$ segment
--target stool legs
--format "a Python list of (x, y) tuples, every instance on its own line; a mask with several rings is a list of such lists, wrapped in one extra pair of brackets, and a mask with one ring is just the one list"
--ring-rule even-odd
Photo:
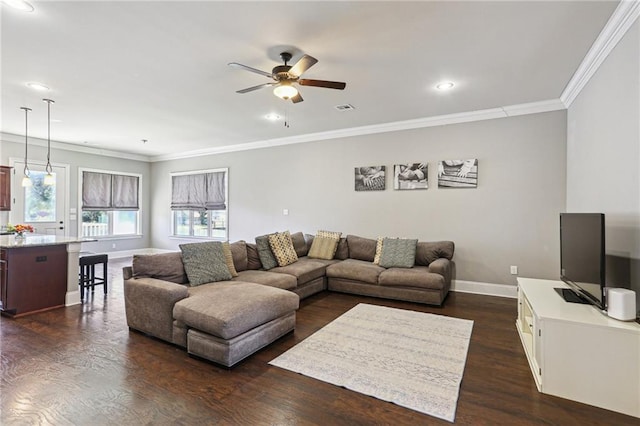
[[(84, 301), (85, 289), (91, 288), (91, 293), (94, 293), (96, 285), (103, 285), (104, 294), (106, 295), (108, 290), (108, 255), (94, 255), (92, 256), (84, 256), (80, 258), (80, 277), (79, 281), (80, 289), (80, 297), (82, 301)], [(103, 277), (96, 277), (95, 265), (102, 264), (103, 268)]]

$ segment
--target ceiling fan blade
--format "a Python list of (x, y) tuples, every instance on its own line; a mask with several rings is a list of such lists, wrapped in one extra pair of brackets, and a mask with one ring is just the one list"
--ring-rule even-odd
[(298, 103), (303, 101), (304, 100), (301, 95), (299, 91), (295, 96), (291, 98), (291, 101), (294, 103)]
[(264, 88), (273, 86), (277, 83), (266, 83), (264, 84), (263, 84), (247, 88), (236, 91), (236, 93), (238, 93), (242, 94), (250, 92)]
[(234, 62), (232, 62), (227, 65), (236, 68), (238, 68), (258, 74), (271, 78), (273, 78), (272, 74), (268, 72), (267, 72), (254, 68), (241, 64)]
[(298, 77), (315, 64), (319, 61), (315, 58), (305, 54), (296, 64), (292, 66), (288, 73), (294, 77)]
[(320, 80), (305, 79), (301, 79), (297, 81), (301, 85), (306, 86), (310, 86), (328, 88), (342, 90), (346, 87), (346, 83), (340, 82)]

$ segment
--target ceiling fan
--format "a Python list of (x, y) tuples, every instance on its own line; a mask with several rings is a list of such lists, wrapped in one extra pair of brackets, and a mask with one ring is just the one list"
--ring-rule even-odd
[(319, 61), (318, 60), (306, 54), (301, 58), (292, 66), (288, 64), (292, 57), (291, 53), (283, 51), (280, 55), (285, 65), (279, 65), (274, 67), (271, 73), (260, 70), (241, 64), (233, 62), (228, 64), (229, 66), (246, 70), (272, 79), (275, 81), (239, 90), (236, 92), (242, 94), (268, 87), (274, 87), (274, 94), (279, 97), (285, 100), (290, 100), (294, 103), (298, 103), (303, 101), (301, 94), (293, 84), (296, 83), (303, 86), (310, 86), (342, 90), (346, 87), (346, 83), (340, 82), (322, 80), (304, 79), (300, 78), (302, 74)]

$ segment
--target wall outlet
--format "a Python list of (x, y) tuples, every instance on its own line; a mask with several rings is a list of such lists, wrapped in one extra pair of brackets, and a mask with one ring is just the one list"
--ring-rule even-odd
[(511, 265), (513, 266), (510, 266), (510, 273), (513, 275), (518, 275), (518, 268), (519, 267)]
[(283, 215), (287, 216), (288, 214), (289, 216), (289, 209), (283, 209)]
[(116, 243), (113, 243), (112, 245), (112, 249), (115, 249), (116, 247)]

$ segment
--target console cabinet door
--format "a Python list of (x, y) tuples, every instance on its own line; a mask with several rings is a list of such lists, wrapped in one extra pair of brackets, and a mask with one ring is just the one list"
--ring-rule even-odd
[(6, 166), (0, 166), (0, 211), (7, 211), (11, 209), (11, 168)]

